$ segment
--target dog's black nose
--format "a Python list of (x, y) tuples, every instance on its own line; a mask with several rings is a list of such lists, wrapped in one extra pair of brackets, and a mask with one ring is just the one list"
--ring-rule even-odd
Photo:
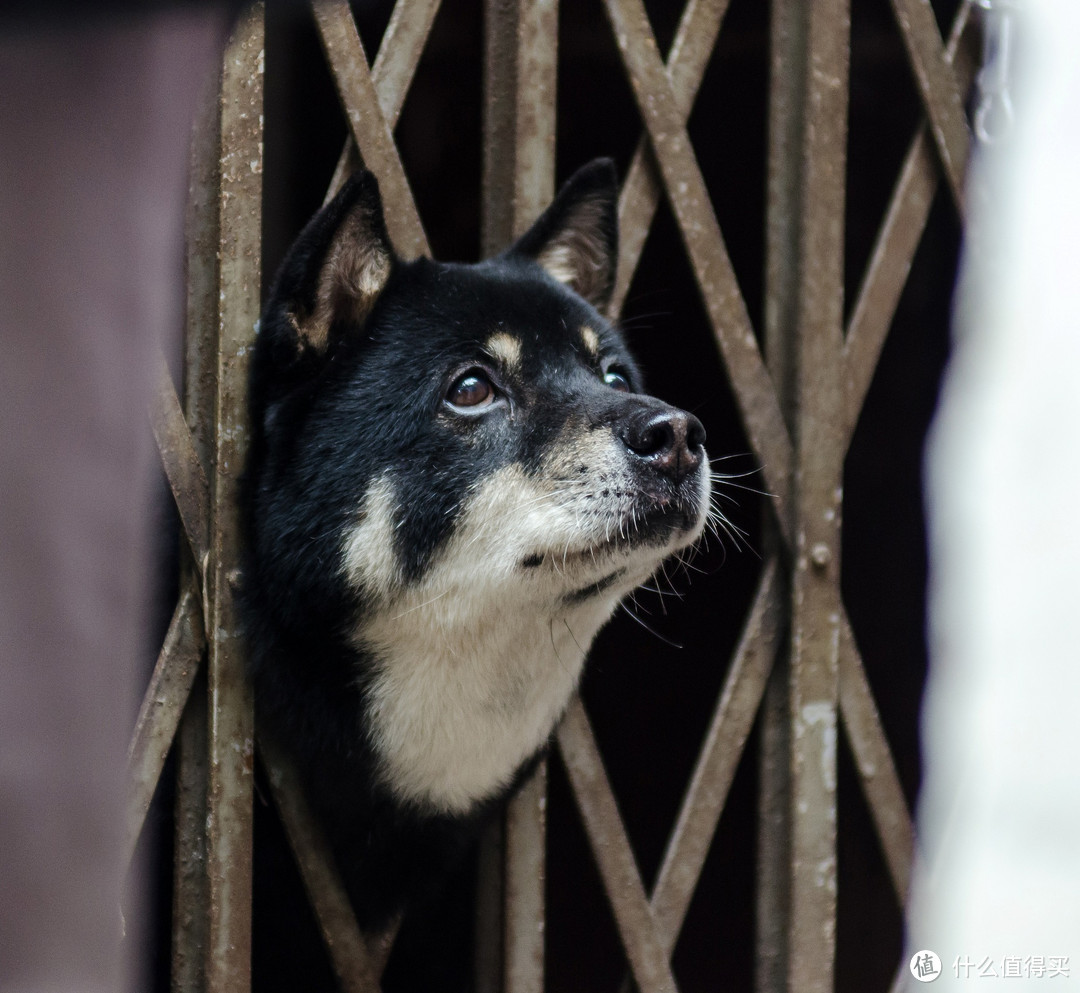
[(699, 467), (703, 455), (706, 432), (699, 419), (687, 412), (674, 408), (668, 408), (662, 411), (644, 410), (637, 415), (626, 418), (617, 428), (617, 434), (631, 453), (645, 460), (677, 484)]

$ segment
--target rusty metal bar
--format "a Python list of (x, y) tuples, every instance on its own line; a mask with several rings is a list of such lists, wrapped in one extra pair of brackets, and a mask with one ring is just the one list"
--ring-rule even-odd
[[(620, 314), (663, 192), (663, 183), (646, 133), (639, 141), (621, 191), (619, 202), (619, 253), (617, 277), (608, 311), (613, 316)], [(717, 40), (730, 0), (689, 0), (678, 25), (665, 68), (675, 99), (681, 123), (685, 125)]]
[(130, 861), (140, 832), (197, 675), (205, 646), (200, 596), (192, 583), (180, 596), (138, 715), (128, 757), (129, 786), (126, 812), (125, 861)]
[(659, 55), (642, 0), (604, 0), (604, 5), (661, 172), (707, 312), (733, 388), (747, 436), (761, 462), (767, 487), (773, 494), (779, 525), (785, 536), (791, 536), (791, 483), (792, 449), (770, 376), (763, 362), (708, 193), (679, 112), (678, 103)]
[[(187, 293), (185, 347), (184, 408), (196, 453), (203, 466), (211, 464), (216, 367), (218, 287), (218, 193), (220, 170), (220, 111), (217, 86), (207, 92), (200, 106), (192, 143), (186, 237), (186, 271)], [(207, 749), (207, 702), (205, 667), (201, 667), (183, 713), (176, 743), (177, 771), (176, 778), (171, 988), (174, 993), (202, 993), (205, 989), (205, 962), (207, 939), (206, 816), (208, 780)], [(181, 589), (196, 583), (195, 565), (189, 560), (181, 566)], [(205, 618), (205, 601), (200, 608)]]
[(365, 943), (369, 960), (376, 975), (381, 977), (385, 971), (403, 920), (403, 916), (398, 916), (381, 933), (363, 936)]
[(150, 407), (151, 425), (164, 469), (178, 510), (182, 526), (189, 543), (200, 580), (204, 575), (209, 552), (209, 485), (163, 355), (159, 362), (156, 400)]
[(190, 565), (166, 637), (140, 708), (128, 754), (129, 786), (125, 841), (125, 860), (130, 859), (193, 686), (205, 647), (200, 590), (209, 553), (209, 485), (164, 358), (160, 355), (157, 372), (158, 382), (155, 401), (150, 404), (151, 427), (191, 552)]
[(503, 882), (505, 858), (504, 836), (505, 825), (502, 819), (493, 819), (485, 828), (478, 844), (478, 864), (477, 868), (473, 975), (475, 993), (502, 993), (504, 972), (502, 941), (505, 896)]
[(905, 904), (910, 884), (914, 851), (914, 829), (897, 773), (850, 626), (845, 618), (841, 631), (839, 694), (843, 724), (900, 904)]
[(675, 992), (677, 988), (667, 953), (639, 876), (632, 850), (595, 742), (592, 730), (580, 698), (574, 697), (557, 732), (557, 742), (616, 921), (621, 940), (637, 986), (641, 993)]
[[(778, 401), (789, 432), (794, 424), (796, 355), (793, 335), (798, 309), (798, 226), (801, 170), (798, 156), (791, 153), (800, 147), (801, 109), (801, 82), (805, 74), (805, 29), (802, 0), (772, 0), (770, 18), (770, 59), (765, 247), (764, 349), (769, 371), (778, 392)], [(758, 760), (759, 777), (755, 921), (755, 990), (759, 993), (781, 993), (786, 987), (791, 853), (790, 830), (790, 664), (786, 651), (777, 659), (767, 685), (761, 708), (761, 739)], [(781, 555), (786, 570), (791, 562), (773, 522), (764, 521), (764, 545), (771, 555)]]
[(771, 36), (768, 133), (764, 333), (765, 355), (772, 380), (776, 386), (782, 414), (791, 431), (795, 421), (796, 397), (795, 384), (796, 356), (792, 331), (796, 324), (798, 309), (798, 244), (801, 168), (799, 157), (792, 151), (799, 149), (801, 140), (801, 88), (805, 70), (805, 24), (801, 15), (802, 5), (798, 0), (772, 0), (770, 30)]
[(384, 33), (372, 70), (372, 78), (382, 114), (391, 130), (395, 127), (442, 0), (398, 0)]
[(193, 690), (188, 699), (176, 740), (177, 756), (176, 798), (174, 806), (174, 880), (173, 884), (171, 986), (172, 993), (203, 993), (206, 989), (206, 957), (208, 941), (208, 891), (206, 829), (208, 769), (207, 744), (208, 724), (205, 667), (200, 667)]
[[(183, 396), (184, 411), (196, 456), (206, 475), (214, 454), (214, 408), (216, 396), (218, 306), (220, 293), (218, 282), (220, 155), (220, 106), (217, 89), (213, 89), (200, 107), (192, 145), (186, 235), (186, 278), (187, 288)], [(206, 546), (210, 545), (208, 525)], [(209, 509), (209, 483), (206, 502)]]
[(503, 972), (503, 990), (507, 993), (542, 993), (544, 986), (544, 934), (546, 925), (545, 872), (547, 777), (547, 764), (544, 760), (509, 803), (505, 814), (503, 907), (504, 927), (502, 958)]
[(518, 0), (484, 0), (484, 56), (482, 189), (481, 254), (486, 257), (501, 251), (513, 240), (517, 226), (514, 219), (514, 174), (518, 151), (515, 124), (518, 48), (517, 42)]
[(482, 251), (485, 256), (498, 251), (528, 228), (554, 194), (555, 100), (558, 7), (555, 0), (485, 0), (484, 169), (484, 216), (482, 220)]
[(357, 926), (355, 916), (322, 831), (304, 800), (301, 783), (289, 759), (264, 734), (259, 735), (259, 751), (282, 822), (301, 873), (302, 879), (344, 993), (378, 993), (380, 976), (385, 965), (385, 956), (373, 957), (367, 942)]
[(554, 195), (558, 10), (557, 0), (520, 0), (518, 8), (515, 66), (516, 72), (514, 126), (516, 155), (513, 171), (513, 207), (512, 230), (515, 237), (524, 233)]
[[(484, 17), (485, 41), (483, 128), (484, 132), (482, 250), (486, 256), (501, 250), (531, 224), (554, 195), (555, 102), (558, 0), (486, 0)], [(481, 941), (477, 956), (477, 987), (492, 988), (497, 983), (489, 971), (501, 961), (505, 993), (542, 993), (544, 984), (545, 872), (547, 769), (544, 762), (509, 805), (505, 818), (501, 955)], [(488, 891), (480, 896), (486, 927), (494, 923), (494, 878), (486, 873)]]
[(225, 51), (221, 89), (221, 115), (219, 283), (220, 290), (212, 524), (212, 559), (209, 571), (209, 729), (209, 783), (207, 821), (207, 862), (209, 885), (209, 929), (206, 959), (207, 993), (241, 993), (250, 988), (252, 832), (252, 792), (254, 735), (251, 693), (244, 670), (244, 644), (236, 611), (235, 592), (239, 577), (240, 545), (237, 494), (247, 450), (247, 385), (249, 356), (260, 309), (260, 288), (264, 19), (263, 4), (255, 4), (243, 14)]
[(486, 257), (501, 251), (513, 240), (517, 227), (514, 217), (514, 175), (518, 152), (515, 114), (518, 64), (517, 26), (519, 15), (518, 0), (484, 0), (484, 56), (482, 189), (481, 254)]
[[(868, 389), (927, 221), (939, 179), (938, 166), (925, 123), (919, 127), (908, 151), (850, 317), (845, 343), (845, 386), (848, 422), (852, 427), (857, 422)], [(960, 89), (966, 92), (974, 79), (976, 64), (971, 47), (963, 42), (970, 37), (970, 5), (964, 2), (953, 21), (945, 57), (952, 63)]]
[(378, 178), (385, 207), (387, 227), (396, 250), (406, 258), (429, 254), (428, 244), (402, 164), (393, 140), (390, 126), (380, 107), (380, 100), (370, 73), (366, 56), (347, 0), (314, 0), (313, 10), (328, 62), (355, 142), (364, 163)]
[(768, 681), (761, 708), (762, 727), (759, 759), (758, 818), (756, 877), (754, 990), (758, 993), (781, 993), (786, 989), (787, 971), (787, 939), (790, 899), (790, 761), (789, 696), (790, 669), (787, 658), (782, 656), (777, 661)]
[(800, 270), (796, 331), (797, 341), (795, 460), (797, 519), (792, 588), (791, 689), (791, 872), (788, 989), (802, 993), (827, 993), (832, 990), (836, 932), (836, 764), (839, 645), (842, 607), (839, 588), (841, 494), (847, 438), (842, 386), (843, 304), (843, 247), (849, 41), (848, 0), (819, 0), (804, 10), (806, 55), (802, 94), (799, 247)]
[(902, 35), (920, 94), (930, 122), (930, 127), (954, 201), (960, 214), (964, 215), (965, 176), (970, 147), (970, 135), (964, 112), (962, 92), (943, 47), (934, 12), (928, 0), (892, 0), (893, 10)]
[[(390, 131), (395, 128), (441, 0), (398, 0), (385, 30), (371, 73), (380, 109)], [(345, 181), (360, 166), (360, 157), (351, 134), (346, 139), (325, 198), (324, 203), (329, 201)]]

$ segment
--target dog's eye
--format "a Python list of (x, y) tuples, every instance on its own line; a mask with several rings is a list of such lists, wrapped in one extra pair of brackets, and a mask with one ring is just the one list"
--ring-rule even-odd
[(454, 381), (447, 394), (446, 401), (453, 406), (463, 408), (479, 408), (490, 404), (495, 399), (495, 388), (483, 370), (477, 369), (470, 369)]
[(631, 386), (628, 377), (624, 374), (616, 369), (612, 369), (604, 374), (603, 379), (606, 385), (621, 392), (631, 392)]

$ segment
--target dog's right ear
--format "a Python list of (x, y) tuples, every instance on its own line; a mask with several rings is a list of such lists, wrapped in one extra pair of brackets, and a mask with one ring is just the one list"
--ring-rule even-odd
[(349, 178), (337, 195), (310, 221), (291, 248), (276, 277), (265, 312), (262, 332), (273, 336), (273, 351), (280, 365), (290, 365), (298, 359), (325, 356), (337, 334), (356, 334), (370, 313), (391, 272), (394, 256), (386, 229), (377, 181), (366, 169)]
[(595, 159), (578, 170), (559, 191), (554, 200), (533, 225), (508, 251), (507, 255), (531, 258), (557, 281), (567, 286), (599, 310), (607, 308), (614, 287), (617, 263), (618, 237), (617, 207), (619, 190), (616, 172), (612, 159)]

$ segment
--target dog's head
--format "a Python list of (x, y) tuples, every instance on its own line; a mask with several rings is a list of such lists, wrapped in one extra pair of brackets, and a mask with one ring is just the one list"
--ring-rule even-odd
[[(614, 286), (617, 182), (610, 162), (598, 161), (577, 172), (529, 231), (503, 254), (475, 265), (400, 260), (389, 243), (376, 181), (368, 172), (354, 177), (305, 229), (283, 265), (262, 320), (252, 378), (254, 434), (250, 478), (256, 581), (281, 588), (276, 620), (300, 630), (349, 617), (350, 637), (382, 659), (408, 647), (412, 659), (444, 648), (450, 656), (512, 654), (542, 632), (558, 655), (564, 627), (580, 656), (623, 596), (647, 579), (665, 558), (692, 543), (703, 530), (709, 506), (709, 471), (699, 419), (644, 393), (641, 377), (619, 331), (601, 315)], [(531, 675), (518, 673), (492, 695), (532, 694)], [(565, 694), (536, 719), (540, 741), (565, 703)], [(568, 689), (581, 668), (575, 657)]]

